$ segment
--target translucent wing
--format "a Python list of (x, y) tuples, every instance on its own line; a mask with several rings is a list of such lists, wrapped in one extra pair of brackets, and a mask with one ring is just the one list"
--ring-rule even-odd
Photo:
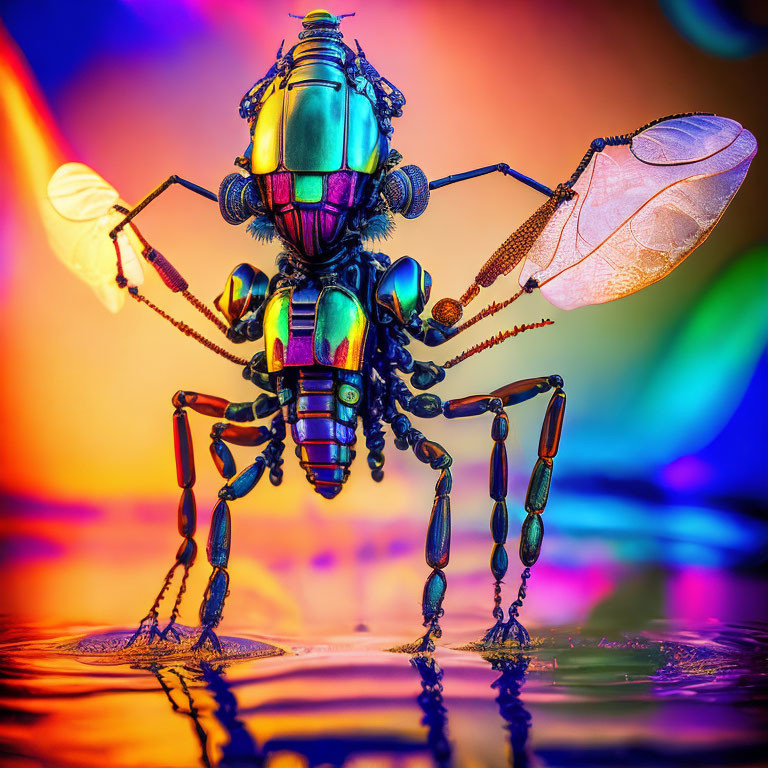
[(56, 211), (62, 216), (73, 221), (90, 221), (107, 213), (111, 207), (119, 202), (119, 196), (116, 190), (94, 171), (84, 164), (73, 162), (64, 164), (55, 171), (48, 184), (48, 198)]
[(571, 188), (577, 193), (560, 205), (528, 253), (519, 279), (522, 286), (533, 277), (550, 303), (565, 309), (610, 301), (635, 292), (660, 279), (682, 262), (709, 234), (742, 183), (757, 148), (755, 137), (735, 121), (711, 115), (694, 115), (660, 121), (634, 135), (629, 143), (606, 147), (593, 155)]
[[(126, 295), (116, 284), (116, 252), (108, 233), (122, 220), (123, 214), (114, 209), (115, 205), (128, 206), (120, 200), (117, 191), (90, 168), (80, 163), (66, 163), (56, 170), (48, 184), (44, 222), (50, 244), (57, 257), (73, 272), (91, 287), (105, 306), (113, 312), (121, 308)], [(143, 284), (143, 272), (137, 253), (141, 251), (141, 244), (128, 226), (118, 236), (124, 272), (130, 286), (137, 286)]]

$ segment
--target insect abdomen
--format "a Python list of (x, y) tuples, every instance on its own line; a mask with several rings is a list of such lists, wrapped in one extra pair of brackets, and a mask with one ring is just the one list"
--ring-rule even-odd
[(327, 368), (299, 369), (295, 384), (295, 407), (290, 415), (292, 436), (296, 446), (296, 453), (309, 481), (322, 496), (332, 499), (339, 493), (349, 474), (349, 467), (355, 455), (353, 448), (356, 440), (357, 413), (361, 394), (362, 378), (359, 373)]

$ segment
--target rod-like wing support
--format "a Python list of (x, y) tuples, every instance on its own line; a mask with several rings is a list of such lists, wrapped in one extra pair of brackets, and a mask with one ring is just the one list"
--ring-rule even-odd
[(512, 177), (526, 185), (549, 197), (553, 195), (553, 190), (541, 183), (515, 170), (505, 163), (498, 163), (462, 173), (451, 175), (429, 182), (429, 189), (434, 190), (455, 183), (495, 172), (499, 172)]

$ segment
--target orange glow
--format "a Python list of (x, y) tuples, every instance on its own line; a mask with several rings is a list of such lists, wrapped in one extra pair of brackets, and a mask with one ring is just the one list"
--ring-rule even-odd
[(15, 181), (31, 198), (42, 194), (53, 171), (68, 151), (65, 143), (39, 95), (34, 79), (30, 76), (16, 47), (4, 28), (0, 25), (0, 111), (0, 126), (7, 157), (12, 163), (12, 170)]

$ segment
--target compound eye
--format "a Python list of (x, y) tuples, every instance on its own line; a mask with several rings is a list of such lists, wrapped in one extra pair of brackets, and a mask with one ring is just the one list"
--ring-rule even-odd
[(429, 200), (429, 183), (425, 174), (417, 165), (407, 165), (388, 174), (383, 181), (382, 193), (390, 208), (393, 212), (398, 213), (409, 219), (419, 217), (425, 210)]
[(262, 211), (259, 193), (255, 180), (252, 176), (246, 176), (236, 173), (232, 173), (224, 178), (220, 186), (218, 195), (221, 214), (226, 222), (235, 225), (240, 224)]

